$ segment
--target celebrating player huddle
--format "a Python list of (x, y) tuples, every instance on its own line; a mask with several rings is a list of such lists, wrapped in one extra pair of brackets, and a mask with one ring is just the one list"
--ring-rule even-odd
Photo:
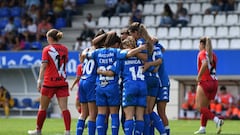
[[(83, 108), (78, 121), (77, 126), (76, 134), (79, 135), (83, 134), (84, 127), (87, 116), (89, 113), (88, 126), (88, 135), (94, 135), (96, 130), (99, 135), (105, 135), (107, 132), (109, 115), (111, 118), (111, 127), (112, 135), (118, 135), (120, 123), (119, 116), (120, 105), (123, 111), (121, 120), (125, 135), (140, 134), (148, 135), (153, 133), (155, 127), (161, 135), (165, 135), (169, 134), (168, 120), (165, 113), (166, 103), (169, 102), (169, 80), (164, 68), (162, 66), (164, 62), (162, 54), (163, 48), (154, 37), (149, 36), (146, 29), (143, 24), (137, 23), (133, 23), (124, 34), (128, 32), (129, 36), (120, 37), (113, 31), (104, 32), (103, 30), (100, 30), (92, 41), (92, 45), (90, 48), (86, 48), (82, 53), (82, 57), (84, 57), (83, 68), (83, 73), (80, 80), (79, 91), (80, 103)], [(158, 114), (153, 111), (156, 102), (158, 107)], [(82, 111), (88, 106), (88, 112)], [(160, 80), (165, 78), (165, 81)], [(160, 78), (161, 75), (164, 78)]]

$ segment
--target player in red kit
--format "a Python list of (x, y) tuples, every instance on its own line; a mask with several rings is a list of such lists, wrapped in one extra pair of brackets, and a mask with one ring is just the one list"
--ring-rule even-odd
[(209, 120), (213, 120), (216, 124), (217, 130), (217, 134), (221, 133), (221, 128), (223, 124), (223, 120), (214, 115), (208, 108), (210, 101), (214, 99), (216, 95), (218, 88), (218, 81), (216, 76), (216, 72), (217, 58), (215, 54), (212, 49), (212, 47), (211, 40), (207, 37), (202, 37), (200, 40), (198, 58), (197, 57), (198, 73), (197, 78), (196, 80), (198, 84), (197, 88), (196, 97), (196, 102), (197, 110), (200, 112), (201, 116), (200, 115), (201, 124), (200, 129), (193, 134), (204, 134), (206, 133), (206, 129), (207, 121)]
[(68, 87), (68, 83), (66, 80), (67, 75), (66, 74), (66, 65), (68, 61), (68, 49), (62, 44), (58, 43), (59, 40), (63, 37), (63, 33), (58, 30), (54, 29), (50, 29), (46, 34), (48, 43), (49, 45), (44, 48), (42, 52), (42, 62), (37, 83), (37, 87), (40, 92), (41, 92), (40, 103), (40, 107), (37, 116), (36, 129), (34, 130), (29, 130), (28, 133), (30, 135), (41, 135), (42, 133), (41, 131), (45, 120), (46, 118), (46, 111), (50, 102), (51, 98), (55, 95), (56, 95), (60, 109), (61, 109), (63, 118), (64, 119), (65, 129), (65, 135), (70, 135), (71, 117), (67, 104), (69, 94)]

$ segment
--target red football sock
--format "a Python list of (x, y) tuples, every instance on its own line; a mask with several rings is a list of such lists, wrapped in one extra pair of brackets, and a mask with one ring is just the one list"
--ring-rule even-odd
[(200, 115), (201, 125), (202, 127), (206, 127), (207, 125), (207, 121), (206, 117), (202, 114)]
[(37, 130), (41, 130), (44, 122), (46, 118), (46, 110), (39, 110), (37, 116)]
[(66, 110), (62, 111), (65, 127), (65, 130), (70, 130), (71, 122), (71, 116), (69, 110)]
[(209, 120), (213, 120), (213, 119), (215, 115), (206, 107), (202, 107), (200, 111), (200, 113), (201, 113), (205, 116), (203, 117), (207, 117), (205, 118)]

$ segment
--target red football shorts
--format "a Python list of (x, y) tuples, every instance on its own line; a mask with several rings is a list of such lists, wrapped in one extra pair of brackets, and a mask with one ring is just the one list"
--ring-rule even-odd
[(209, 80), (205, 81), (200, 81), (199, 84), (203, 89), (204, 92), (206, 96), (209, 100), (213, 100), (215, 98), (218, 88), (218, 81), (216, 80), (212, 80), (208, 81)]
[(41, 94), (50, 98), (52, 98), (56, 93), (56, 97), (65, 97), (69, 96), (69, 94), (68, 87), (64, 86), (66, 87), (50, 87), (52, 88), (48, 87), (44, 87), (44, 85), (41, 89)]

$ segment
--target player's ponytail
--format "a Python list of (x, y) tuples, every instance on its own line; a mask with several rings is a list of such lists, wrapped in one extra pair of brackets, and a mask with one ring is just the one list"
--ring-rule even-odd
[(139, 37), (140, 38), (144, 38), (145, 41), (146, 39), (147, 47), (147, 48), (150, 54), (153, 52), (153, 42), (151, 37), (147, 31), (146, 27), (142, 24), (138, 22), (134, 22), (128, 27), (130, 28), (128, 28), (130, 32), (136, 32), (137, 30)]
[(211, 40), (209, 37), (206, 37), (206, 43), (205, 48), (207, 52), (209, 57), (210, 63), (213, 61), (213, 54), (212, 50), (213, 52)]
[(63, 38), (63, 33), (60, 31), (56, 29), (50, 29), (47, 33), (47, 34), (48, 37), (52, 37), (53, 40), (57, 42), (62, 38)]
[(152, 54), (153, 52), (153, 43), (154, 45), (153, 41), (146, 28), (142, 23), (139, 27), (139, 31), (137, 31), (141, 34), (139, 35), (146, 40), (147, 48), (149, 53)]

